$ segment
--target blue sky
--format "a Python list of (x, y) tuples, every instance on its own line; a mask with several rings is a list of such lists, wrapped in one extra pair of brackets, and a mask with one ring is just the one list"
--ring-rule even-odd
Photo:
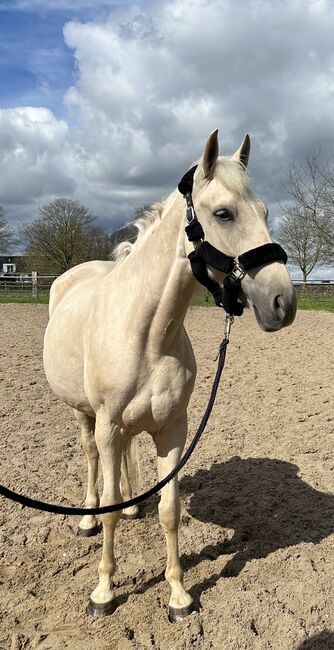
[(135, 207), (158, 200), (174, 188), (180, 176), (200, 154), (208, 134), (217, 126), (220, 131), (221, 154), (229, 155), (239, 146), (245, 132), (250, 132), (252, 143), (250, 168), (254, 189), (268, 204), (272, 217), (279, 219), (281, 203), (287, 200), (283, 185), (289, 162), (302, 161), (304, 153), (313, 146), (321, 147), (324, 156), (334, 156), (334, 46), (333, 41), (334, 5), (328, 0), (194, 0), (144, 0), (116, 2), (101, 0), (1, 0), (0, 5), (0, 203), (12, 225), (35, 218), (40, 204), (62, 195), (76, 198), (95, 212), (103, 225), (111, 229), (130, 218)]
[(0, 105), (4, 108), (27, 105), (36, 106), (46, 106), (52, 109), (59, 115), (63, 114), (62, 97), (67, 87), (73, 83), (75, 75), (74, 63), (72, 53), (65, 47), (62, 29), (69, 18), (69, 13), (59, 12), (52, 12), (44, 14), (13, 10), (2, 10), (0, 4)]

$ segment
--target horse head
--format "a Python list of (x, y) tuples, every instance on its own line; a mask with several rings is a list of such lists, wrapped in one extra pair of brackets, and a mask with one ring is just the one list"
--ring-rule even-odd
[[(250, 188), (246, 172), (250, 151), (250, 137), (246, 135), (239, 149), (229, 158), (219, 156), (218, 143), (218, 131), (214, 130), (209, 136), (202, 156), (194, 173), (193, 198), (197, 216), (203, 228), (206, 240), (217, 249), (237, 260), (240, 255), (246, 252), (272, 242), (267, 223), (268, 211), (264, 202), (257, 197)], [(261, 328), (266, 331), (275, 331), (292, 323), (296, 313), (296, 295), (287, 268), (281, 260), (258, 265), (248, 271), (241, 282), (240, 300), (251, 307)], [(209, 266), (208, 273), (221, 287), (225, 276), (222, 272)], [(187, 242), (187, 253), (194, 247)]]

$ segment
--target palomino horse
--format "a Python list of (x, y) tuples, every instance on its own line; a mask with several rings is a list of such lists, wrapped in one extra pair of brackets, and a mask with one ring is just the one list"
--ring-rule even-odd
[[(195, 381), (196, 365), (191, 345), (183, 324), (196, 284), (187, 255), (195, 248), (185, 237), (185, 204), (180, 192), (174, 191), (165, 202), (154, 207), (152, 212), (136, 223), (140, 234), (134, 244), (127, 242), (119, 245), (115, 262), (88, 262), (71, 269), (55, 281), (51, 290), (49, 323), (45, 334), (44, 361), (46, 376), (53, 391), (73, 408), (82, 431), (82, 441), (88, 460), (88, 486), (85, 507), (95, 507), (100, 503), (96, 482), (99, 456), (101, 460), (104, 482), (101, 505), (109, 505), (131, 496), (131, 448), (134, 435), (144, 430), (152, 435), (157, 450), (159, 479), (167, 475), (180, 459), (187, 435), (187, 407)], [(208, 241), (222, 252), (235, 257), (248, 250), (272, 242), (266, 224), (267, 208), (250, 190), (245, 171), (249, 156), (250, 142), (248, 135), (232, 158), (218, 157), (217, 130), (209, 136), (194, 176), (193, 197), (197, 213)], [(260, 326), (267, 331), (274, 331), (290, 324), (294, 319), (296, 308), (295, 294), (286, 267), (280, 262), (273, 262), (249, 271), (242, 281), (241, 299), (250, 305)], [(178, 548), (178, 528), (180, 512), (177, 478), (163, 488), (159, 506), (160, 521), (166, 536), (167, 548), (166, 578), (171, 586), (170, 616), (176, 621), (191, 611), (192, 598), (184, 588)], [(89, 611), (95, 615), (109, 614), (114, 608), (113, 575), (115, 571), (114, 534), (120, 512), (102, 515), (104, 537), (98, 584), (91, 595)], [(93, 534), (98, 527), (95, 516), (85, 515), (78, 526), (82, 534)], [(224, 275), (210, 268), (209, 272), (218, 283), (222, 283)]]

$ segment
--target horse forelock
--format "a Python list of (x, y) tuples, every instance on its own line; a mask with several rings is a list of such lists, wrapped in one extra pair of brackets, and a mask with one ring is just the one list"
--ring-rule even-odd
[(245, 168), (238, 161), (223, 157), (219, 157), (217, 160), (214, 173), (214, 177), (223, 183), (226, 189), (242, 197), (248, 196), (251, 192), (249, 184), (249, 179)]

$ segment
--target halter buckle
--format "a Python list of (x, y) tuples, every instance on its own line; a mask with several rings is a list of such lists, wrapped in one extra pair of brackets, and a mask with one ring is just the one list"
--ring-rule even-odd
[(234, 266), (230, 274), (230, 278), (233, 280), (240, 281), (245, 277), (246, 273), (246, 272), (243, 267), (242, 267), (238, 261), (234, 261)]

